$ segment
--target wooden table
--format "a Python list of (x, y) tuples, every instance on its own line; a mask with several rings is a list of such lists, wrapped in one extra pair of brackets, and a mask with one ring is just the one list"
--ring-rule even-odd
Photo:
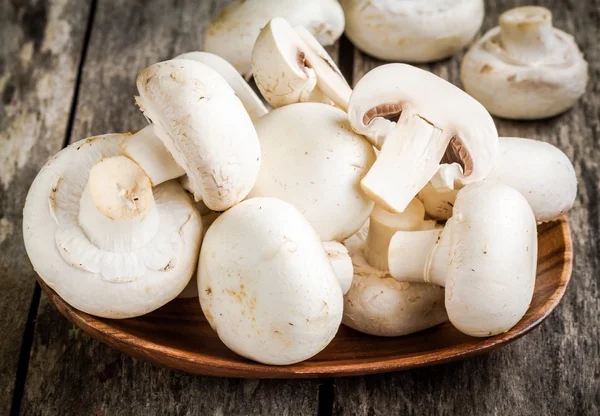
[[(521, 136), (545, 140), (563, 149), (575, 164), (580, 183), (576, 207), (569, 213), (575, 245), (574, 277), (565, 298), (550, 318), (531, 334), (491, 354), (447, 365), (407, 372), (355, 378), (299, 381), (239, 380), (193, 376), (164, 369), (125, 356), (88, 337), (62, 317), (40, 293), (22, 243), (21, 213), (28, 186), (44, 162), (68, 143), (95, 134), (138, 129), (146, 123), (133, 102), (136, 73), (145, 66), (200, 47), (207, 22), (227, 0), (0, 0), (0, 279), (0, 414), (47, 415), (130, 415), (168, 414), (193, 415), (322, 415), (339, 414), (362, 415), (424, 414), (497, 415), (600, 414), (600, 215), (598, 210), (600, 162), (600, 0), (548, 0), (531, 2), (552, 8), (556, 26), (574, 35), (590, 64), (590, 81), (586, 95), (573, 110), (562, 116), (539, 122), (512, 122), (496, 120), (502, 136)], [(380, 63), (359, 53), (345, 38), (331, 50), (351, 83)], [(500, 11), (528, 2), (513, 0), (487, 1), (484, 30), (494, 26)], [(457, 84), (461, 56), (425, 67)]]

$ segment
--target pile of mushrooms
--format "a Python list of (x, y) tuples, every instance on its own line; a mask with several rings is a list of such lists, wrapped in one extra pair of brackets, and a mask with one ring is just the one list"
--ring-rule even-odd
[[(542, 97), (549, 106), (537, 113), (513, 104), (503, 107), (491, 95), (477, 98), (427, 71), (402, 63), (385, 64), (367, 73), (352, 90), (322, 45), (334, 42), (344, 29), (344, 15), (336, 1), (275, 2), (237, 1), (223, 10), (206, 32), (206, 52), (190, 52), (139, 71), (136, 103), (150, 124), (134, 134), (104, 134), (75, 142), (52, 158), (33, 181), (24, 208), (24, 243), (34, 268), (44, 282), (75, 309), (106, 318), (130, 318), (148, 313), (179, 297), (197, 297), (207, 321), (227, 347), (243, 357), (269, 365), (287, 365), (311, 358), (330, 343), (342, 323), (369, 335), (391, 337), (406, 335), (449, 321), (459, 331), (475, 337), (493, 336), (510, 330), (525, 315), (534, 293), (537, 259), (537, 223), (556, 220), (573, 206), (577, 190), (576, 173), (566, 154), (548, 143), (521, 138), (499, 138), (491, 113), (522, 118), (554, 114), (567, 108), (550, 104), (555, 96)], [(435, 2), (435, 6), (412, 3), (341, 1), (348, 23), (347, 34), (360, 48), (381, 58), (420, 62), (444, 58), (464, 46), (476, 34), (483, 16), (482, 1)], [(501, 28), (485, 36), (468, 55), (462, 69), (488, 76), (513, 65), (530, 75), (543, 74), (546, 66), (566, 72), (565, 61), (582, 57), (568, 50), (571, 40), (560, 31), (553, 35), (548, 16), (535, 7), (502, 14)], [(364, 17), (382, 30), (389, 26), (410, 36), (391, 31), (385, 42), (359, 24)], [(518, 60), (530, 52), (540, 53), (531, 70), (523, 67)], [(464, 83), (468, 91), (494, 91), (481, 81)], [(522, 32), (524, 18), (544, 36)], [(261, 98), (243, 77), (253, 74)], [(428, 27), (420, 20), (429, 15), (440, 23)], [(548, 53), (534, 48), (537, 40), (548, 46)], [(497, 108), (511, 108), (510, 115)]]

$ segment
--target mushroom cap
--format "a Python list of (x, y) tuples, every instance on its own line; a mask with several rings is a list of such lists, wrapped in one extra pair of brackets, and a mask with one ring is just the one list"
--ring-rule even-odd
[(375, 160), (374, 150), (367, 140), (353, 132), (344, 112), (328, 105), (316, 103), (299, 103), (275, 109), (255, 123), (263, 154), (263, 162), (257, 181), (249, 197), (272, 197), (281, 199), (295, 206), (307, 219), (323, 241), (342, 241), (357, 231), (368, 218), (374, 205), (361, 191), (360, 182)]
[(201, 223), (192, 201), (176, 181), (165, 182), (153, 189), (155, 204), (160, 220), (157, 232), (148, 244), (134, 250), (121, 252), (112, 252), (101, 250), (92, 243), (78, 223), (79, 203), (91, 169), (97, 162), (105, 158), (120, 155), (119, 144), (124, 138), (124, 134), (110, 134), (89, 138), (72, 144), (55, 155), (41, 170), (32, 184), (26, 200), (23, 215), (23, 231), (26, 250), (35, 270), (48, 286), (70, 305), (89, 314), (109, 318), (127, 318), (142, 315), (162, 306), (177, 296), (187, 284), (195, 270), (200, 243)]
[(468, 44), (477, 33), (483, 21), (484, 9), (483, 0), (442, 0), (426, 1), (416, 0), (408, 1), (386, 0), (340, 0), (345, 13), (346, 24), (345, 33), (355, 46), (370, 55), (383, 60), (421, 63), (435, 61), (451, 56)]
[(136, 99), (145, 116), (153, 122), (156, 135), (161, 139), (176, 161), (187, 173), (192, 191), (197, 201), (202, 199), (209, 208), (216, 211), (224, 211), (244, 199), (253, 186), (260, 167), (260, 145), (251, 119), (233, 90), (224, 78), (207, 65), (188, 59), (177, 59), (154, 64), (140, 72), (137, 78), (137, 85), (140, 96)]
[(251, 75), (251, 56), (253, 47), (261, 29), (272, 19), (276, 17), (282, 17), (289, 21), (293, 26), (299, 25), (303, 26), (325, 46), (333, 44), (341, 35), (344, 29), (344, 14), (338, 2), (334, 0), (236, 0), (222, 10), (212, 21), (205, 34), (203, 50), (220, 55), (233, 65), (243, 75)]
[(570, 108), (585, 91), (588, 79), (588, 65), (572, 36), (556, 28), (552, 29), (554, 38), (564, 49), (558, 61), (553, 56), (549, 62), (538, 62), (522, 61), (513, 57), (501, 45), (500, 37), (501, 31), (500, 27), (494, 27), (473, 45), (463, 59), (461, 67), (461, 81), (466, 91), (484, 105), (489, 112), (499, 117), (527, 120), (551, 117), (564, 112)]
[(221, 340), (233, 351), (245, 357), (265, 364), (286, 365), (310, 358), (328, 345), (338, 330), (342, 318), (343, 298), (338, 281), (319, 237), (299, 211), (286, 202), (272, 198), (253, 198), (239, 204), (222, 214), (206, 233), (201, 251), (199, 265), (199, 291), (202, 310)]
[(376, 147), (381, 148), (385, 137), (394, 127), (396, 123), (384, 117), (391, 115), (398, 117), (403, 112), (417, 115), (440, 130), (450, 144), (447, 153), (448, 158), (447, 163), (459, 162), (463, 169), (463, 173), (457, 180), (465, 184), (482, 180), (488, 175), (498, 151), (498, 134), (492, 118), (485, 108), (473, 98), (452, 84), (429, 72), (406, 64), (386, 64), (370, 71), (357, 83), (351, 97), (348, 111), (350, 122), (354, 131), (367, 137)]
[(531, 302), (535, 283), (537, 262), (537, 236), (536, 221), (527, 201), (519, 192), (505, 185), (485, 181), (467, 186), (458, 193), (452, 218), (448, 221), (442, 235), (442, 240), (450, 238), (450, 249), (449, 258), (439, 260), (448, 264), (445, 269), (446, 281), (445, 305), (451, 323), (462, 332), (472, 336), (490, 336), (505, 332), (514, 326), (526, 312)]
[(219, 73), (225, 79), (235, 92), (235, 93), (241, 101), (252, 120), (256, 120), (268, 112), (263, 102), (235, 68), (228, 61), (217, 55), (206, 52), (196, 51), (179, 55), (174, 59), (190, 59), (207, 65)]
[(364, 246), (369, 227), (367, 223), (362, 229), (344, 242), (352, 258), (354, 269), (354, 277), (350, 289), (344, 297), (344, 311), (343, 324), (361, 332), (377, 336), (401, 336), (427, 329), (446, 321), (447, 317), (444, 306), (444, 289), (435, 285), (424, 283), (397, 282), (387, 271), (381, 271), (369, 266), (364, 257)]

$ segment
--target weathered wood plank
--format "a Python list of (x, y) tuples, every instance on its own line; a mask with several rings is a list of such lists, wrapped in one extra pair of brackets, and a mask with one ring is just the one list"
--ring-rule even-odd
[[(22, 415), (92, 414), (121, 415), (175, 414), (206, 415), (240, 414), (249, 415), (296, 415), (316, 413), (319, 381), (268, 381), (234, 380), (192, 376), (164, 369), (130, 358), (95, 341), (71, 325), (42, 297), (22, 409)], [(133, 101), (136, 73), (149, 64), (200, 48), (203, 32), (210, 18), (226, 1), (99, 0), (96, 10), (91, 38), (85, 62), (72, 137), (73, 141), (95, 134), (141, 128), (146, 123)]]
[[(538, 329), (511, 345), (488, 355), (453, 364), (401, 373), (335, 381), (334, 414), (364, 415), (419, 414), (454, 415), (512, 414), (516, 415), (569, 414), (600, 414), (600, 330), (597, 324), (600, 320), (600, 244), (598, 240), (600, 219), (598, 204), (600, 169), (600, 124), (597, 117), (600, 112), (600, 51), (597, 44), (600, 37), (600, 1), (547, 0), (533, 2), (553, 9), (555, 25), (575, 35), (590, 64), (590, 83), (586, 95), (571, 112), (552, 119), (538, 122), (512, 122), (497, 119), (500, 134), (504, 136), (521, 136), (547, 141), (563, 149), (575, 164), (580, 183), (577, 204), (569, 215), (575, 246), (574, 276), (567, 294), (558, 308)], [(530, 3), (525, 1), (498, 0), (486, 2), (485, 31), (495, 25), (498, 14), (509, 8)], [(452, 59), (424, 67), (458, 85), (460, 56)], [(354, 80), (359, 79), (366, 71), (382, 63), (355, 52)]]
[(90, 2), (73, 0), (39, 1), (18, 1), (0, 0), (0, 160), (0, 294), (0, 357), (0, 414), (8, 414), (11, 405), (20, 349), (35, 282), (34, 273), (26, 256), (22, 240), (22, 209), (29, 186), (37, 172), (50, 156), (59, 150), (64, 140)]

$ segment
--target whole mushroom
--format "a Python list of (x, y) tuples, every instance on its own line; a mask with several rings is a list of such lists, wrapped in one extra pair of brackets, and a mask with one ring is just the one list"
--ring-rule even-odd
[(245, 357), (265, 364), (286, 365), (308, 359), (326, 347), (336, 334), (342, 317), (343, 296), (333, 268), (317, 234), (299, 211), (286, 202), (272, 198), (252, 198), (235, 206), (221, 215), (206, 232), (199, 260), (199, 285), (200, 303), (207, 320), (227, 347)]
[(493, 28), (475, 43), (464, 58), (461, 69), (461, 79), (466, 91), (478, 100), (493, 114), (500, 117), (525, 120), (551, 117), (570, 109), (585, 91), (588, 79), (588, 65), (572, 36), (552, 26), (552, 14), (547, 8), (533, 6), (513, 8), (499, 17), (499, 27)]
[(337, 0), (236, 0), (223, 9), (211, 22), (205, 34), (204, 41), (204, 50), (221, 56), (229, 62), (243, 75), (249, 77), (251, 73), (251, 55), (253, 47), (261, 29), (272, 19), (276, 17), (283, 17), (295, 26), (303, 26), (324, 46), (332, 45), (342, 35), (344, 28), (344, 14)]
[(392, 276), (401, 282), (426, 282), (445, 287), (445, 305), (450, 321), (460, 331), (471, 336), (484, 337), (506, 332), (520, 320), (526, 312), (532, 299), (536, 276), (537, 258), (537, 234), (535, 217), (526, 199), (517, 191), (505, 185), (485, 181), (468, 185), (458, 192), (453, 215), (442, 230), (407, 232), (397, 232), (392, 238), (388, 252), (389, 269)]
[(355, 46), (364, 52), (382, 60), (418, 63), (431, 62), (450, 57), (469, 43), (478, 32), (483, 20), (484, 12), (483, 0), (430, 0), (426, 1), (416, 0), (403, 1), (391, 0), (340, 0), (345, 13), (346, 24), (345, 33)]
[(120, 154), (119, 143), (125, 138), (120, 133), (89, 138), (75, 143), (60, 152), (47, 163), (34, 180), (26, 200), (23, 215), (23, 231), (26, 250), (35, 270), (48, 286), (73, 307), (90, 314), (108, 318), (127, 318), (142, 315), (162, 306), (177, 296), (187, 284), (195, 270), (203, 225), (192, 201), (176, 181), (169, 181), (154, 188), (145, 172), (134, 161)]

